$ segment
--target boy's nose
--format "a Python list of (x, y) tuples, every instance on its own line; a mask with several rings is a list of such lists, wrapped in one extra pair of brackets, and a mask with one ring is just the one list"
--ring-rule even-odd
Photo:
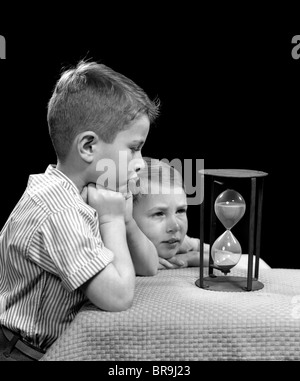
[(179, 231), (180, 229), (180, 227), (176, 219), (173, 219), (169, 221), (167, 227), (167, 231), (168, 233), (175, 232)]
[(134, 159), (133, 170), (136, 172), (140, 171), (141, 169), (145, 168), (145, 163), (140, 153), (140, 158), (138, 158)]

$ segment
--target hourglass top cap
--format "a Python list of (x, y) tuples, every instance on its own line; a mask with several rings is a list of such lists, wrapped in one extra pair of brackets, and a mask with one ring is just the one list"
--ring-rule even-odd
[(263, 177), (268, 175), (268, 173), (262, 171), (243, 169), (201, 169), (203, 170), (199, 170), (199, 173), (206, 175), (216, 176), (221, 177), (244, 178)]

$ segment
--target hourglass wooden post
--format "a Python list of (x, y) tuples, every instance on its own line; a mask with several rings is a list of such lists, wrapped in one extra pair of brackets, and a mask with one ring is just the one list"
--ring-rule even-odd
[[(234, 169), (209, 169), (200, 171), (200, 175), (204, 177), (206, 175), (210, 177), (210, 189), (211, 193), (210, 200), (209, 225), (209, 240), (210, 248), (208, 277), (204, 278), (203, 274), (204, 268), (204, 199), (200, 207), (200, 277), (196, 282), (197, 286), (208, 290), (229, 291), (252, 291), (261, 289), (264, 285), (258, 281), (260, 249), (263, 191), (264, 177), (268, 174), (260, 171)], [(240, 277), (227, 275), (233, 267), (237, 264), (242, 253), (242, 249), (237, 239), (231, 231), (244, 215), (246, 204), (241, 194), (232, 189), (228, 189), (227, 185), (232, 179), (240, 181), (245, 180), (250, 181), (250, 200), (248, 204), (249, 209), (248, 232), (248, 260), (247, 277)], [(222, 223), (226, 230), (220, 237), (216, 239), (216, 228), (218, 220)], [(216, 189), (216, 184), (221, 185), (224, 189), (217, 198)], [(222, 272), (224, 276), (215, 276), (214, 269)], [(253, 258), (255, 256), (254, 278), (253, 275)]]

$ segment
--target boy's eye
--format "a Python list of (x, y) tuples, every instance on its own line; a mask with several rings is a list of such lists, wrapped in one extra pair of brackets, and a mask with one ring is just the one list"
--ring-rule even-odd
[(160, 217), (164, 215), (164, 213), (160, 211), (161, 212), (157, 212), (152, 215), (155, 217)]
[(136, 152), (141, 151), (142, 147), (142, 144), (137, 145), (139, 146), (130, 147), (130, 149), (132, 153)]

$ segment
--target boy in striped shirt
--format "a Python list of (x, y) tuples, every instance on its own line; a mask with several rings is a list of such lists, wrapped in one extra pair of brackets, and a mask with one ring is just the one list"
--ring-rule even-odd
[(75, 68), (65, 71), (58, 80), (48, 105), (48, 118), (49, 132), (57, 157), (57, 165), (49, 165), (45, 173), (30, 176), (25, 192), (11, 214), (1, 232), (0, 239), (0, 349), (6, 358), (27, 359), (39, 359), (42, 355), (70, 324), (84, 302), (88, 299), (101, 309), (109, 311), (121, 311), (129, 308), (133, 301), (136, 275), (152, 276), (156, 274), (158, 267), (158, 259), (155, 245), (141, 232), (132, 216), (132, 191), (139, 170), (143, 164), (141, 149), (147, 137), (150, 125), (158, 115), (158, 103), (150, 100), (143, 90), (129, 79), (102, 64), (81, 61)]

